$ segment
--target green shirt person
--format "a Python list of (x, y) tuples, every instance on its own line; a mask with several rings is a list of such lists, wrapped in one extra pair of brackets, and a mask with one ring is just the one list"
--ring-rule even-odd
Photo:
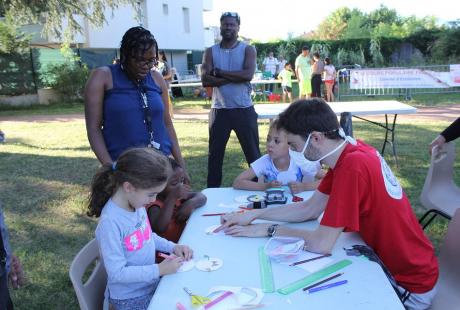
[(312, 90), (311, 87), (311, 76), (312, 72), (311, 65), (311, 60), (309, 56), (309, 48), (306, 46), (304, 46), (300, 55), (296, 58), (295, 65), (295, 71), (297, 76), (299, 80), (299, 99), (303, 99), (310, 96)]
[(278, 74), (278, 79), (282, 80), (281, 84), (283, 93), (283, 102), (286, 102), (286, 95), (288, 96), (289, 100), (289, 102), (292, 102), (292, 77), (296, 75), (294, 73), (292, 70), (291, 64), (287, 63), (286, 63), (283, 70)]

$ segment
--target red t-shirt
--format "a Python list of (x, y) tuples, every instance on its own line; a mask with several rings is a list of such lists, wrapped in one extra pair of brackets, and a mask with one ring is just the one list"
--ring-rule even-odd
[[(177, 243), (184, 229), (186, 224), (185, 222), (181, 223), (177, 223), (175, 219), (177, 211), (181, 206), (182, 201), (178, 200), (177, 199), (174, 209), (172, 217), (165, 232), (163, 233), (158, 233), (158, 235), (162, 237), (175, 243)], [(158, 199), (156, 201), (146, 208), (156, 207), (163, 208), (164, 206), (164, 202)]]
[(347, 145), (340, 156), (334, 168), (329, 170), (318, 188), (319, 191), (330, 196), (320, 225), (332, 227), (344, 227), (344, 231), (353, 232), (359, 232), (364, 241), (375, 251), (394, 277), (398, 284), (413, 293), (425, 293), (432, 289), (437, 281), (439, 270), (433, 246), (425, 235), (412, 209), (409, 201), (397, 180), (384, 160), (376, 150), (358, 140), (358, 145)]

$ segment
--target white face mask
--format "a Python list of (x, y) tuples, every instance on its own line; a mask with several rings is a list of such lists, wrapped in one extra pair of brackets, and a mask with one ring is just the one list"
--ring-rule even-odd
[(345, 139), (342, 143), (332, 150), (318, 159), (316, 160), (310, 160), (306, 158), (304, 154), (308, 146), (309, 140), (310, 142), (311, 132), (308, 136), (305, 144), (301, 152), (294, 151), (290, 149), (289, 150), (289, 154), (290, 156), (293, 160), (301, 169), (311, 165), (312, 163), (319, 162), (325, 158), (331, 155), (341, 148), (345, 143), (349, 142), (354, 145), (356, 145), (356, 141), (352, 138), (348, 136), (345, 135), (342, 128), (340, 128), (339, 131), (339, 135)]
[(304, 155), (304, 153), (306, 149), (310, 139), (311, 134), (309, 134), (307, 138), (306, 142), (301, 152), (295, 151), (293, 151), (290, 147), (289, 149), (289, 153), (290, 157), (295, 163), (298, 166), (303, 170), (304, 170), (309, 166), (311, 165), (311, 161), (307, 160)]

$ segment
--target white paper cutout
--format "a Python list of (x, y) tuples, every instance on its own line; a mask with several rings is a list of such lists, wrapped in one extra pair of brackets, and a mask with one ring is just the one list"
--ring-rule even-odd
[(186, 272), (192, 270), (195, 266), (195, 261), (192, 259), (188, 260), (190, 261), (184, 261), (181, 266), (177, 271), (178, 272)]
[[(209, 290), (208, 298), (214, 299), (220, 296), (224, 293), (228, 291), (232, 292), (233, 294), (227, 297), (218, 303), (212, 306), (211, 310), (225, 310), (239, 308), (246, 306), (255, 305), (260, 304), (264, 296), (264, 294), (261, 289), (257, 288), (238, 287), (226, 286), (216, 286)], [(204, 307), (200, 307), (199, 310), (205, 309)]]
[(301, 252), (304, 244), (304, 240), (303, 239), (288, 237), (271, 237), (265, 245), (264, 250), (267, 255), (268, 256), (276, 261), (281, 261), (297, 259), (298, 254)]
[(220, 269), (223, 265), (223, 263), (222, 259), (211, 257), (207, 258), (206, 258), (196, 261), (195, 266), (198, 270), (210, 272), (210, 271), (214, 271)]

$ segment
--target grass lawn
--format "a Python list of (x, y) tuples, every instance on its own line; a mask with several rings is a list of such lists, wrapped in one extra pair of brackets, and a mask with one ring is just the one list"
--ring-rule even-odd
[[(90, 180), (99, 164), (89, 148), (83, 120), (63, 123), (55, 122), (40, 123), (34, 122), (2, 122), (1, 127), (7, 136), (7, 144), (0, 144), (0, 195), (10, 232), (13, 249), (21, 259), (29, 279), (28, 286), (12, 293), (17, 309), (78, 309), (78, 304), (68, 274), (69, 266), (72, 259), (82, 246), (94, 236), (96, 221), (85, 216), (85, 207)], [(427, 145), (448, 123), (411, 122), (399, 124), (397, 135), (397, 150), (399, 154), (400, 170), (396, 169), (391, 156), (387, 153), (385, 157), (400, 180), (416, 211), (420, 216), (422, 209), (418, 199), (429, 164)], [(174, 123), (195, 189), (204, 189), (206, 180), (207, 154), (207, 122), (178, 121)], [(233, 134), (227, 148), (224, 169), (224, 186), (230, 186), (233, 180), (246, 166), (236, 138)], [(384, 133), (375, 126), (357, 121), (354, 128), (355, 135), (380, 149)], [(430, 232), (436, 244), (443, 235), (446, 224), (442, 221), (437, 221)], [(260, 128), (261, 141), (264, 141), (268, 128), (267, 123), (261, 123)], [(455, 169), (459, 171), (459, 163)]]
[[(341, 98), (342, 101), (356, 101), (369, 100), (373, 101), (382, 100), (397, 100), (416, 107), (439, 106), (443, 106), (460, 103), (460, 93), (444, 93), (440, 94), (428, 94), (414, 95), (411, 100), (404, 100), (404, 97), (389, 96), (373, 97), (362, 96), (344, 97)], [(71, 114), (83, 114), (84, 110), (83, 103), (63, 103), (61, 102), (48, 105), (36, 105), (21, 107), (15, 107), (0, 105), (0, 116), (6, 116), (35, 115), (48, 115)], [(185, 111), (199, 112), (210, 108), (210, 102), (202, 98), (194, 97), (191, 92), (189, 87), (185, 93), (186, 97), (176, 98), (172, 101), (176, 112)], [(255, 103), (270, 103), (261, 97), (255, 97)], [(293, 85), (293, 97), (296, 98), (298, 91), (298, 86), (295, 82)], [(274, 92), (281, 93), (279, 85)]]

